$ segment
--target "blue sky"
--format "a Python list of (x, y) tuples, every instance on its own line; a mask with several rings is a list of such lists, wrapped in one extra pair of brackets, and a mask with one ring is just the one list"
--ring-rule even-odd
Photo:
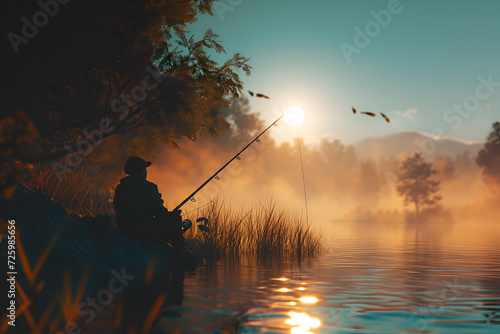
[[(292, 105), (301, 106), (306, 116), (298, 131), (309, 143), (318, 142), (321, 138), (338, 139), (350, 144), (365, 138), (383, 136), (406, 130), (435, 133), (465, 141), (483, 141), (493, 121), (500, 121), (500, 0), (471, 1), (449, 0), (436, 1), (400, 0), (383, 1), (323, 0), (312, 1), (282, 0), (221, 0), (214, 10), (214, 16), (204, 15), (189, 30), (199, 37), (209, 28), (219, 35), (228, 55), (238, 52), (251, 59), (252, 73), (249, 77), (242, 75), (246, 89), (267, 94), (272, 100), (252, 100), (253, 111), (260, 111), (265, 122), (272, 122), (281, 111)], [(391, 124), (385, 123), (381, 117), (372, 118), (350, 112), (351, 105), (360, 110), (384, 113), (392, 119)], [(275, 131), (274, 135), (277, 140), (293, 140), (296, 130), (291, 129), (284, 131)], [(347, 56), (340, 45), (356, 47), (358, 51)], [(356, 27), (369, 38), (369, 43), (355, 31)], [(377, 21), (373, 13), (378, 13), (383, 24)], [(494, 82), (486, 88), (484, 80)]]

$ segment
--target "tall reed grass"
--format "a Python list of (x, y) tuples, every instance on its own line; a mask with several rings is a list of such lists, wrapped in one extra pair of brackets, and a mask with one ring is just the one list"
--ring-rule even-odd
[(33, 191), (39, 191), (50, 196), (57, 202), (65, 207), (70, 213), (74, 213), (83, 216), (95, 216), (99, 214), (113, 214), (110, 198), (102, 198), (98, 195), (98, 191), (92, 181), (83, 173), (83, 169), (75, 170), (65, 173), (60, 181), (55, 173), (49, 164), (38, 163), (33, 169), (24, 171), (21, 184), (29, 189)]
[[(299, 215), (279, 207), (275, 201), (270, 202), (266, 205), (246, 210), (242, 208), (236, 209), (220, 200), (215, 200), (213, 204), (202, 210), (197, 214), (208, 218), (208, 231), (204, 232), (197, 228), (198, 223), (194, 223), (193, 228), (185, 233), (189, 247), (206, 257), (249, 255), (255, 255), (259, 257), (277, 257), (291, 259), (300, 259), (317, 255), (324, 251), (325, 239), (318, 229), (314, 228)], [(193, 214), (187, 216), (194, 222), (196, 218)]]
[[(192, 249), (206, 258), (215, 258), (221, 256), (235, 259), (249, 255), (259, 259), (281, 259), (300, 260), (320, 254), (324, 249), (325, 240), (320, 231), (314, 228), (298, 214), (280, 207), (272, 201), (266, 205), (248, 209), (242, 207), (236, 208), (227, 204), (223, 200), (215, 199), (212, 205), (205, 207), (201, 210), (188, 216), (194, 223), (194, 227), (185, 234)], [(58, 232), (33, 266), (29, 263), (21, 241), (18, 241), (21, 269), (26, 279), (25, 284), (18, 284), (17, 289), (20, 295), (19, 301), (21, 305), (18, 310), (19, 327), (23, 332), (40, 334), (48, 331), (55, 333), (63, 331), (65, 324), (76, 322), (85, 330), (91, 331), (101, 325), (96, 322), (86, 327), (77, 310), (82, 301), (83, 293), (86, 288), (88, 269), (75, 287), (67, 271), (65, 271), (60, 289), (55, 292), (48, 304), (40, 297), (47, 285), (47, 277), (42, 277), (41, 270), (46, 264), (46, 260), (54, 245), (62, 235)], [(101, 213), (108, 214), (112, 213), (110, 203), (96, 196), (97, 192), (93, 184), (79, 171), (67, 173), (64, 179), (60, 182), (49, 165), (38, 165), (35, 169), (24, 175), (22, 185), (34, 191), (39, 191), (49, 195), (57, 202), (61, 204), (71, 213), (94, 216)], [(140, 328), (128, 329), (128, 333), (147, 333), (153, 325), (153, 320), (161, 310), (161, 306), (165, 300), (165, 294), (160, 294), (151, 309), (147, 311), (147, 318)], [(109, 330), (98, 329), (103, 333), (124, 330), (123, 309), (117, 304)], [(208, 219), (208, 231), (204, 232), (197, 228), (196, 217), (203, 216)], [(0, 334), (8, 328), (7, 318), (0, 322)], [(146, 277), (145, 285), (150, 283)]]
[[(264, 257), (275, 256), (290, 258), (299, 258), (314, 256), (322, 252), (325, 241), (320, 232), (314, 228), (298, 214), (292, 211), (279, 207), (275, 201), (271, 201), (266, 205), (248, 209), (242, 207), (236, 208), (219, 199), (215, 199), (213, 203), (197, 212), (187, 216), (194, 222), (197, 216), (205, 216), (209, 222), (209, 232), (203, 232), (195, 226), (185, 234), (190, 248), (207, 257), (224, 256), (228, 255), (235, 256), (242, 254)], [(81, 216), (96, 216), (100, 214), (114, 215), (110, 197), (104, 198), (98, 197), (98, 191), (90, 179), (85, 175), (81, 169), (64, 174), (64, 178), (59, 180), (49, 164), (39, 164), (23, 174), (22, 184), (33, 191), (39, 191), (49, 195), (57, 202), (64, 206), (70, 213), (75, 213)]]

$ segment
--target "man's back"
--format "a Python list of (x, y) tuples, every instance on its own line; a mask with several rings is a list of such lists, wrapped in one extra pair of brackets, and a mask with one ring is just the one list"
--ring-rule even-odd
[(166, 216), (167, 210), (163, 206), (163, 201), (156, 185), (148, 181), (138, 173), (127, 177), (120, 180), (120, 184), (116, 188), (115, 195), (113, 203), (116, 214), (116, 222), (119, 230), (124, 233), (134, 237), (141, 241), (151, 228), (155, 217), (161, 218)]

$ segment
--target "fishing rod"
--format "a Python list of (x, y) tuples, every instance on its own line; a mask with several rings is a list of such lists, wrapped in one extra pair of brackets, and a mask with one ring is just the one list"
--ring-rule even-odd
[(207, 184), (214, 178), (234, 160), (236, 159), (240, 159), (239, 155), (243, 152), (251, 145), (255, 142), (257, 141), (258, 142), (260, 137), (281, 119), (286, 114), (283, 114), (256, 137), (239, 152), (233, 157), (224, 165), (216, 172), (209, 178), (183, 201), (172, 211), (174, 211), (178, 210), (185, 204), (190, 200), (194, 202), (194, 196)]

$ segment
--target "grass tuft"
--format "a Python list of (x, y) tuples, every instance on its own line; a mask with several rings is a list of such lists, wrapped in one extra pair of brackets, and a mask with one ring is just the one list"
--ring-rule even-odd
[(27, 171), (23, 174), (22, 185), (31, 190), (41, 192), (50, 196), (57, 202), (65, 207), (69, 213), (77, 214), (80, 216), (90, 216), (94, 217), (99, 214), (112, 214), (112, 207), (110, 201), (101, 199), (95, 186), (89, 178), (85, 176), (82, 169), (64, 173), (60, 180), (50, 165), (39, 163), (33, 170)]
[(266, 206), (262, 206), (256, 209), (245, 210), (244, 208), (234, 209), (220, 200), (215, 200), (211, 206), (201, 210), (200, 215), (207, 218), (209, 231), (204, 232), (197, 228), (194, 215), (188, 216), (193, 222), (193, 228), (184, 234), (188, 241), (188, 247), (207, 257), (250, 255), (255, 255), (262, 258), (271, 257), (279, 257), (289, 259), (300, 259), (315, 256), (324, 251), (325, 240), (321, 233), (298, 215), (277, 206), (276, 202), (271, 202)]

